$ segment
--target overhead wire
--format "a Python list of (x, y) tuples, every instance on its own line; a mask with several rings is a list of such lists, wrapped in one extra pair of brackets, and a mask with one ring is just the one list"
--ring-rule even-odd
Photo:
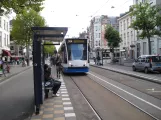
[(92, 17), (104, 7), (110, 0), (107, 0), (95, 13), (90, 16)]
[(128, 0), (126, 1), (121, 5), (112, 11), (110, 12), (113, 12), (117, 10), (127, 3), (131, 1), (132, 0)]

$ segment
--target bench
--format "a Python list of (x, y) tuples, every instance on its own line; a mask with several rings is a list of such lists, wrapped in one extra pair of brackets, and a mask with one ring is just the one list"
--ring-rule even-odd
[(48, 87), (46, 86), (50, 84), (47, 84), (51, 82), (46, 82), (44, 85), (45, 97), (46, 98), (48, 98), (49, 91), (52, 90), (53, 87)]

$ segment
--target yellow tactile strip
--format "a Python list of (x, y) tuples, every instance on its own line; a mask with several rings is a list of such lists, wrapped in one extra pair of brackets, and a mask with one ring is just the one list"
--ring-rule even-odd
[(62, 84), (60, 90), (58, 92), (59, 97), (52, 97), (52, 96), (49, 92), (49, 98), (45, 100), (43, 105), (41, 107), (40, 114), (38, 115), (33, 114), (32, 118), (30, 119), (33, 120), (71, 120), (69, 119), (74, 120), (76, 120), (76, 117), (71, 103), (70, 100), (65, 84), (63, 80), (61, 79)]
[(32, 120), (65, 120), (65, 118), (63, 104), (61, 97), (61, 96), (59, 97), (54, 97), (48, 98), (48, 99), (43, 102), (45, 103), (41, 106), (41, 110), (39, 115), (36, 115), (34, 113), (31, 119)]

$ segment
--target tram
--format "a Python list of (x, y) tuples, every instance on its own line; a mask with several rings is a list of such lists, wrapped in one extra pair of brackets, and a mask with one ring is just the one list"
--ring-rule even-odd
[(65, 73), (84, 73), (89, 71), (89, 62), (88, 51), (89, 47), (88, 49), (88, 44), (87, 39), (71, 38), (67, 38), (69, 39), (64, 39), (59, 49), (59, 54), (61, 55), (62, 61), (62, 65), (61, 63), (62, 68), (62, 72)]

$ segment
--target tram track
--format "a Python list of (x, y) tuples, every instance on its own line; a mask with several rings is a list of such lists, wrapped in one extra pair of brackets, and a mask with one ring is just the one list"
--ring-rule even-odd
[(91, 103), (89, 99), (88, 101), (88, 99), (85, 95), (77, 84), (71, 76), (70, 77), (74, 83), (77, 87), (79, 91), (83, 97), (90, 107), (95, 114), (97, 116), (98, 120), (103, 120), (99, 114), (95, 109)]
[[(89, 98), (83, 91), (80, 85), (78, 85), (76, 78), (77, 77), (70, 76), (70, 77), (77, 87), (86, 101), (87, 101), (89, 105), (94, 112), (98, 118), (99, 120), (103, 120), (103, 119), (100, 114), (101, 113), (97, 111), (97, 110), (90, 99)], [(140, 110), (149, 116), (153, 118), (151, 119), (159, 120), (159, 119), (152, 115), (142, 109), (141, 109), (132, 103), (128, 101), (113, 91), (109, 89), (105, 86), (94, 80), (91, 81), (93, 81), (100, 85), (102, 87), (106, 89), (106, 91), (110, 91), (113, 95), (114, 94), (123, 100), (124, 100), (129, 103), (131, 103), (129, 104)], [(82, 80), (83, 79), (88, 79), (86, 78), (91, 79), (89, 76), (83, 76)]]
[(100, 75), (104, 77), (112, 80), (124, 85), (136, 90), (149, 95), (157, 99), (160, 99), (161, 101), (161, 95), (160, 93), (160, 95), (156, 95), (158, 93), (159, 93), (159, 92), (157, 92), (156, 94), (153, 94), (153, 92), (149, 92), (148, 89), (156, 88), (157, 90), (158, 91), (160, 91), (160, 92), (161, 93), (161, 89), (161, 85), (157, 83), (150, 81), (145, 81), (141, 79), (130, 76), (127, 76), (123, 74), (114, 72), (112, 71), (102, 69), (93, 67), (91, 67), (91, 71)]
[[(125, 98), (118, 94), (112, 90), (108, 88), (104, 85), (94, 80), (94, 81), (109, 91), (110, 91), (121, 98), (122, 99), (124, 100), (138, 109), (150, 116), (156, 120), (161, 120), (159, 119), (153, 115), (145, 111), (145, 110), (134, 104)], [(156, 107), (158, 106), (153, 105)], [(130, 94), (130, 93), (129, 92), (129, 94)], [(160, 109), (160, 108), (159, 107), (159, 109)]]

